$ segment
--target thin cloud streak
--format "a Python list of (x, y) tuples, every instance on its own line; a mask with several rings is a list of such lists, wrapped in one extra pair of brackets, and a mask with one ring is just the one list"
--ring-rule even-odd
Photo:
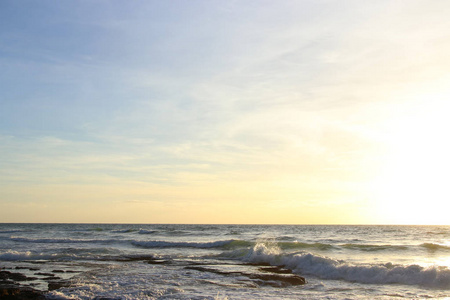
[[(5, 71), (0, 74), (0, 126), (1, 184), (20, 199), (20, 188), (31, 186), (36, 189), (37, 198), (44, 199), (46, 194), (35, 186), (73, 186), (84, 199), (90, 198), (88, 191), (95, 185), (110, 196), (119, 186), (122, 191), (114, 196), (115, 203), (146, 203), (145, 195), (158, 203), (166, 201), (177, 216), (176, 202), (207, 204), (213, 210), (210, 199), (218, 199), (218, 208), (237, 203), (247, 199), (251, 205), (273, 206), (277, 203), (297, 201), (319, 208), (348, 201), (358, 209), (366, 207), (364, 188), (379, 171), (388, 152), (385, 137), (389, 121), (402, 113), (396, 107), (407, 107), (413, 96), (424, 90), (439, 94), (448, 75), (450, 44), (448, 36), (450, 5), (439, 1), (413, 1), (408, 3), (387, 1), (364, 3), (359, 1), (245, 2), (137, 2), (125, 5), (121, 2), (93, 3), (43, 3), (29, 6), (30, 16), (19, 14), (24, 8), (23, 4), (6, 1), (3, 6), (0, 36), (0, 68)], [(127, 190), (139, 198), (127, 199)], [(0, 195), (0, 202), (8, 197)]]

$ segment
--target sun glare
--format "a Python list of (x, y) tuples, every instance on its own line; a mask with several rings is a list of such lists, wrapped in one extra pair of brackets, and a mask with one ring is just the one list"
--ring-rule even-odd
[(403, 107), (403, 111), (396, 112), (397, 117), (388, 122), (384, 139), (388, 149), (381, 172), (373, 184), (373, 190), (377, 202), (378, 212), (385, 222), (403, 224), (449, 224), (448, 212), (450, 207), (450, 196), (448, 183), (450, 163), (449, 164), (450, 142), (446, 133), (450, 126), (450, 119), (447, 114), (450, 110), (450, 104), (444, 100), (444, 95), (429, 95), (431, 101), (424, 101), (416, 102), (417, 105)]

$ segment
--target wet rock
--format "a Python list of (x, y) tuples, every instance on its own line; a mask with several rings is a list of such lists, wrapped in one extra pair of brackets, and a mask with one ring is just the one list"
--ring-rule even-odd
[(35, 290), (30, 287), (25, 287), (21, 286), (19, 282), (33, 280), (36, 278), (28, 277), (19, 273), (15, 273), (7, 271), (0, 271), (0, 299), (10, 300), (11, 299), (18, 300), (41, 299), (45, 299), (42, 292)]
[(199, 266), (187, 266), (186, 269), (196, 270), (202, 272), (209, 272), (222, 275), (240, 276), (244, 276), (253, 281), (259, 285), (266, 285), (276, 287), (283, 287), (295, 285), (303, 285), (307, 283), (305, 278), (301, 276), (294, 274), (289, 270), (284, 269), (281, 267), (277, 267), (263, 268), (265, 273), (257, 272), (253, 273), (249, 272), (222, 270), (215, 268), (211, 267)]
[(306, 284), (306, 282), (305, 278), (297, 275), (292, 274), (288, 275), (282, 274), (248, 274), (247, 276), (252, 279), (255, 279), (260, 280), (262, 285), (268, 285), (278, 287), (283, 287), (293, 285), (302, 285)]
[(55, 281), (49, 281), (48, 284), (48, 291), (51, 291), (65, 287), (69, 287), (70, 286), (70, 282), (66, 280), (59, 280)]
[(46, 277), (40, 278), (41, 280), (49, 282), (47, 281), (49, 281), (62, 279), (60, 277), (56, 277), (54, 276), (52, 277)]
[(4, 280), (17, 281), (22, 281), (33, 280), (36, 278), (31, 278), (24, 275), (20, 273), (15, 273), (7, 271), (0, 271), (0, 280)]
[(2, 287), (0, 284), (0, 299), (7, 300), (44, 300), (45, 298), (42, 292), (37, 291), (33, 289), (24, 287)]

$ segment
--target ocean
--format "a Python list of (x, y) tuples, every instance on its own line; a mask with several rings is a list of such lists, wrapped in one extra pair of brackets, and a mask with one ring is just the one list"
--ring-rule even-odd
[[(24, 283), (43, 291), (51, 290), (45, 295), (47, 299), (252, 299), (405, 299), (450, 298), (450, 226), (405, 226), (283, 225), (188, 225), (84, 224), (0, 224), (0, 267), (4, 270), (19, 272), (34, 279)], [(52, 280), (62, 281), (66, 284), (49, 286)]]

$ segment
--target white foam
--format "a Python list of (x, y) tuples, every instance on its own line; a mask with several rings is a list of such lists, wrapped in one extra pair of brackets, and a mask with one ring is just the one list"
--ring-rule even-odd
[[(183, 294), (186, 291), (176, 286), (170, 286), (171, 282), (166, 281), (158, 276), (146, 276), (142, 274), (133, 274), (133, 276), (112, 272), (107, 272), (107, 274), (97, 274), (90, 278), (85, 278), (79, 282), (75, 282), (71, 287), (63, 288), (54, 291), (50, 291), (45, 297), (49, 299), (77, 299), (81, 300), (96, 299), (120, 299), (129, 300), (140, 299), (144, 300), (157, 299), (172, 299), (174, 296)], [(163, 286), (157, 284), (163, 282)]]
[(274, 265), (283, 265), (297, 273), (303, 275), (312, 275), (324, 279), (344, 280), (352, 282), (382, 284), (402, 284), (435, 287), (446, 289), (450, 289), (450, 268), (436, 266), (426, 268), (418, 265), (366, 264), (357, 265), (309, 253), (284, 255), (276, 248), (268, 247), (263, 244), (258, 244), (252, 249), (242, 259), (252, 262), (265, 262)]
[(54, 256), (51, 255), (38, 253), (33, 253), (30, 251), (23, 251), (23, 252), (11, 250), (8, 250), (4, 252), (0, 252), (0, 261), (20, 261), (25, 260), (46, 259), (50, 259)]

